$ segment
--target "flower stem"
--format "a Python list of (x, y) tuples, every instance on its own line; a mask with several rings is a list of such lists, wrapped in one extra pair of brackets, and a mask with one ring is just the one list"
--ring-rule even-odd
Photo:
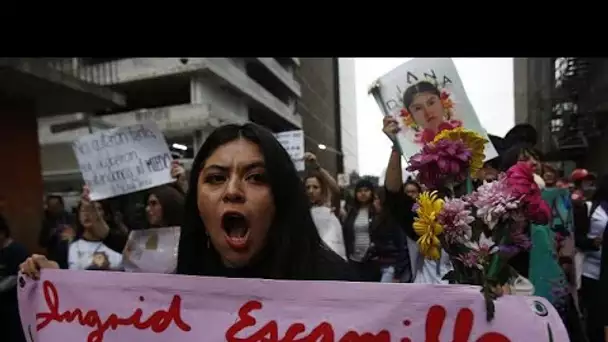
[(471, 175), (467, 175), (466, 182), (466, 190), (467, 194), (471, 194), (473, 191), (473, 187), (472, 180), (470, 176)]

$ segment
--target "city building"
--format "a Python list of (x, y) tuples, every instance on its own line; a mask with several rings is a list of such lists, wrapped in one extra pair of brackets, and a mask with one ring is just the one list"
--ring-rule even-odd
[(126, 103), (124, 97), (119, 93), (101, 85), (103, 77), (113, 74), (113, 70), (99, 67), (91, 69), (92, 73), (84, 73), (73, 64), (71, 60), (52, 58), (0, 58), (0, 111), (2, 119), (0, 126), (0, 136), (2, 140), (0, 151), (5, 161), (5, 165), (0, 172), (0, 213), (6, 218), (15, 238), (26, 245), (30, 252), (40, 252), (36, 244), (43, 217), (43, 183), (41, 177), (40, 150), (37, 133), (37, 119), (51, 117), (64, 112), (92, 111), (119, 108)]
[(539, 136), (539, 148), (544, 152), (546, 159), (551, 160), (567, 173), (575, 167), (584, 167), (601, 174), (608, 171), (608, 161), (598, 157), (603, 155), (605, 146), (608, 142), (608, 115), (608, 100), (605, 96), (608, 86), (608, 60), (599, 58), (583, 58), (560, 57), (556, 58), (514, 58), (515, 115), (516, 123), (529, 123), (537, 129)]
[(359, 171), (358, 161), (358, 149), (357, 116), (355, 72), (355, 62), (354, 58), (339, 58), (339, 91), (341, 130), (341, 137), (342, 151), (344, 158), (344, 173), (349, 174), (354, 171)]
[(297, 105), (298, 111), (302, 117), (306, 149), (316, 154), (321, 165), (334, 175), (341, 174), (347, 174), (358, 169), (357, 128), (355, 89), (354, 60), (350, 58), (307, 58), (301, 60), (301, 65), (295, 74), (302, 87), (302, 95)]
[[(130, 125), (149, 120), (156, 122), (173, 151), (187, 162), (192, 158), (206, 137), (214, 128), (227, 123), (241, 123), (252, 121), (265, 126), (275, 132), (299, 129), (303, 127), (301, 115), (295, 109), (301, 94), (300, 84), (294, 79), (294, 72), (300, 64), (299, 58), (120, 58), (110, 59), (88, 58), (75, 58), (73, 63), (85, 73), (91, 73), (96, 69), (111, 69), (113, 74), (102, 80), (101, 84), (124, 94), (126, 98), (126, 105), (119, 109), (111, 108), (86, 113), (82, 112), (40, 119), (38, 123), (45, 190), (49, 192), (70, 193), (78, 194), (82, 183), (80, 174), (70, 143), (81, 136), (97, 129)], [(79, 125), (74, 122), (88, 122)]]

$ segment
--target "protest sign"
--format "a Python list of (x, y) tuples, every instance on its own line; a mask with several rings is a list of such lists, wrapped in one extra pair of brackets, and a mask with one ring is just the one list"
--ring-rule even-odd
[(84, 136), (73, 142), (73, 147), (85, 184), (89, 187), (91, 200), (95, 201), (138, 191), (173, 182), (170, 172), (172, 158), (163, 135), (154, 123), (151, 122), (107, 130)]
[(401, 65), (380, 78), (370, 87), (370, 91), (384, 114), (396, 117), (402, 129), (397, 137), (398, 143), (406, 159), (419, 152), (423, 144), (430, 142), (441, 130), (463, 127), (478, 133), (488, 140), (485, 149), (486, 161), (495, 158), (497, 153), (494, 147), (489, 141), (486, 131), (482, 127), (475, 111), (467, 96), (462, 82), (459, 76), (455, 65), (450, 58), (416, 58)]
[(127, 272), (166, 273), (173, 273), (176, 271), (181, 227), (163, 227), (161, 228), (152, 228), (140, 230), (133, 230), (129, 233), (129, 237), (123, 251), (123, 268)]
[(535, 297), (505, 296), (496, 300), (496, 316), (489, 324), (486, 320), (485, 302), (477, 287), (450, 285), (283, 281), (248, 279), (209, 278), (171, 275), (59, 270), (43, 270), (39, 281), (20, 276), (18, 293), (21, 318), (28, 342), (108, 342), (131, 341), (161, 342), (170, 341), (193, 342), (279, 342), (296, 341), (437, 342), (441, 341), (462, 342), (564, 342), (568, 341), (567, 332), (556, 310), (544, 299)]
[(305, 171), (304, 154), (304, 132), (301, 130), (296, 130), (294, 131), (287, 131), (279, 133), (274, 134), (276, 138), (286, 150), (290, 156), (296, 167), (297, 171)]

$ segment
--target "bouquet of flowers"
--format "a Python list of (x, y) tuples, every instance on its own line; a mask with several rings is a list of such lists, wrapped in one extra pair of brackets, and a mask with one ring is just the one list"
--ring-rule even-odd
[[(485, 140), (475, 132), (461, 128), (440, 132), (435, 139), (410, 159), (409, 171), (419, 171), (419, 180), (430, 189), (448, 189), (442, 199), (437, 191), (425, 192), (421, 194), (414, 209), (417, 214), (413, 227), (419, 238), (417, 242), (421, 252), (426, 258), (438, 260), (442, 250), (449, 254), (454, 270), (447, 277), (451, 283), (480, 285), (486, 301), (487, 319), (492, 320), (494, 313), (495, 288), (506, 283), (512, 274), (508, 262), (510, 258), (530, 248), (530, 242), (524, 230), (530, 222), (547, 223), (551, 211), (542, 199), (540, 190), (534, 181), (533, 167), (525, 162), (519, 162), (499, 177), (497, 181), (485, 184), (473, 191), (470, 180), (483, 165)], [(456, 197), (454, 189), (464, 183), (468, 184), (466, 193)]]

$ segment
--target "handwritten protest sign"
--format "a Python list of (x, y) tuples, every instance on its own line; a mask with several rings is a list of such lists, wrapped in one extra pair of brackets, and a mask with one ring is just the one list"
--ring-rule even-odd
[(170, 171), (172, 158), (163, 135), (153, 122), (106, 130), (82, 137), (73, 142), (73, 148), (83, 177), (86, 184), (90, 189), (90, 196), (92, 200), (98, 200), (130, 193), (150, 188), (172, 182)]
[(108, 342), (131, 341), (162, 342), (170, 341), (193, 342), (279, 342), (295, 341), (438, 342), (523, 342), (568, 342), (567, 333), (556, 310), (545, 300), (537, 297), (506, 296), (496, 300), (496, 318), (490, 323), (486, 322), (485, 305), (478, 288), (449, 285), (277, 281), (250, 279), (207, 278), (156, 274), (145, 274), (58, 270), (43, 270), (40, 281), (36, 281), (20, 276), (18, 293), (21, 318), (29, 342)]
[(288, 131), (274, 134), (276, 138), (289, 154), (296, 167), (297, 171), (305, 171), (304, 156), (304, 132), (301, 130), (296, 130), (294, 131)]
[[(419, 152), (423, 144), (432, 141), (436, 134), (443, 130), (462, 127), (472, 130), (482, 135), (489, 141), (486, 131), (482, 127), (475, 111), (467, 95), (454, 63), (450, 58), (416, 58), (401, 65), (380, 78), (370, 87), (370, 91), (384, 114), (396, 117), (402, 129), (397, 138), (400, 147), (406, 159)], [(493, 145), (488, 141), (485, 150), (486, 161), (495, 158), (497, 153)]]

